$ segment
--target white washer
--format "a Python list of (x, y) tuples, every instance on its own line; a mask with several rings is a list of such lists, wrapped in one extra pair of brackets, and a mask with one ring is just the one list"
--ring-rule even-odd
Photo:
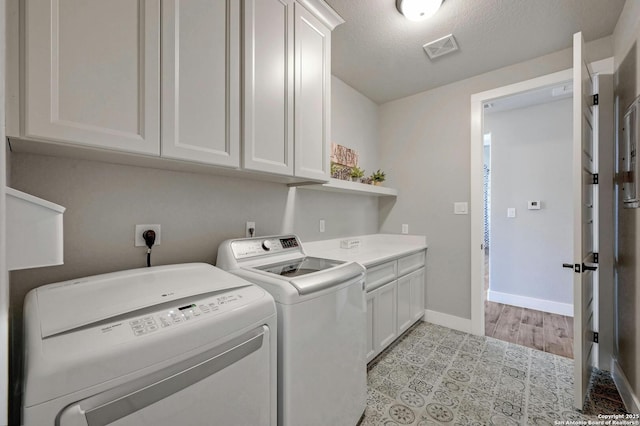
[(275, 425), (277, 421), (276, 350), (276, 312), (273, 298), (261, 288), (207, 264), (185, 264), (124, 271), (47, 285), (30, 291), (25, 300), (25, 371), (22, 419), (26, 426), (127, 425)]
[(228, 240), (221, 244), (218, 250), (217, 266), (229, 271), (264, 288), (275, 297), (278, 314), (278, 423), (282, 426), (355, 426), (363, 413), (366, 403), (366, 302), (363, 288), (365, 269), (359, 264), (307, 257), (298, 238), (294, 235)]

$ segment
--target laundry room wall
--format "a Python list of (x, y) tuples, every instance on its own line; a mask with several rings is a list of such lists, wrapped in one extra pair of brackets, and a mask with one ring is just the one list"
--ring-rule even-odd
[[(362, 94), (349, 86), (333, 75), (332, 80), (332, 142), (356, 150), (359, 157), (359, 167), (365, 169), (366, 177), (379, 168), (378, 151), (379, 140), (378, 127), (378, 105)], [(377, 149), (370, 149), (373, 145)]]
[[(160, 224), (162, 228), (162, 244), (153, 248), (151, 259), (153, 265), (189, 262), (215, 262), (218, 245), (226, 239), (244, 236), (246, 221), (256, 221), (257, 235), (297, 233), (303, 241), (308, 241), (374, 233), (378, 232), (378, 198), (373, 196), (344, 194), (299, 188), (290, 188), (283, 184), (243, 178), (181, 172), (86, 160), (13, 152), (10, 156), (10, 186), (66, 207), (64, 218), (64, 265), (12, 272), (10, 276), (10, 293), (13, 347), (12, 374), (13, 391), (18, 392), (21, 334), (22, 306), (25, 294), (31, 289), (44, 284), (107, 272), (146, 266), (146, 248), (133, 246), (135, 224)], [(334, 140), (351, 141), (358, 135), (369, 135), (358, 140), (358, 147), (368, 165), (375, 162), (377, 147), (377, 105), (343, 83), (336, 86), (333, 102), (336, 111), (351, 111), (359, 120), (343, 121), (333, 132)], [(326, 232), (319, 233), (319, 219), (326, 221)], [(375, 153), (368, 157), (365, 152)]]
[[(640, 326), (640, 269), (640, 234), (638, 229), (640, 222), (640, 209), (625, 209), (622, 204), (622, 196), (620, 192), (620, 186), (616, 186), (617, 195), (616, 216), (616, 251), (615, 272), (616, 294), (616, 330), (614, 362), (612, 366), (613, 376), (628, 409), (640, 414)], [(640, 53), (637, 48), (640, 43), (640, 2), (629, 0), (626, 3), (614, 32), (614, 58), (615, 68), (614, 87), (619, 119), (617, 124), (618, 136), (621, 131), (624, 112), (640, 93)], [(620, 182), (620, 174), (615, 181)]]
[[(565, 315), (573, 315), (573, 274), (560, 266), (564, 262), (569, 262), (573, 255), (572, 225), (573, 221), (572, 186), (571, 168), (567, 166), (572, 160), (572, 98), (568, 98), (543, 104), (499, 112), (484, 111), (484, 132), (491, 132), (491, 231), (489, 300)], [(528, 210), (528, 200), (540, 200), (541, 210)], [(507, 218), (507, 208), (516, 208), (516, 218)]]
[[(380, 105), (380, 165), (387, 173), (388, 186), (402, 189), (396, 202), (380, 201), (380, 226), (382, 232), (400, 232), (402, 224), (409, 224), (409, 232), (427, 235), (430, 246), (427, 267), (427, 319), (447, 322), (470, 331), (471, 303), (471, 260), (470, 215), (453, 215), (453, 202), (470, 202), (470, 101), (471, 95), (572, 67), (572, 49), (567, 49), (549, 55), (503, 68), (404, 98)], [(613, 56), (612, 37), (606, 37), (587, 43), (591, 60), (598, 60)]]

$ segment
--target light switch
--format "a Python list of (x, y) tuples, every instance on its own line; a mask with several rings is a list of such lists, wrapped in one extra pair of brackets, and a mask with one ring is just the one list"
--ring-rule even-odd
[(529, 200), (528, 203), (528, 209), (531, 210), (540, 210), (541, 208), (541, 201), (537, 200)]
[(464, 215), (468, 214), (468, 203), (466, 202), (455, 202), (454, 205), (454, 214), (460, 215)]
[(516, 208), (508, 208), (507, 211), (507, 217), (510, 218), (515, 218), (516, 216)]

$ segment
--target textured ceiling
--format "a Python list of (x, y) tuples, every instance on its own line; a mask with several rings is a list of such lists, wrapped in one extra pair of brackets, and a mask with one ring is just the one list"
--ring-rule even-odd
[[(332, 35), (332, 73), (377, 103), (383, 103), (486, 72), (571, 47), (573, 33), (582, 31), (586, 42), (612, 34), (625, 0), (445, 0), (437, 14), (424, 22), (413, 22), (401, 17), (395, 6), (396, 0), (325, 0), (347, 21), (335, 29)], [(450, 34), (454, 35), (461, 50), (431, 61), (421, 47), (426, 43)]]

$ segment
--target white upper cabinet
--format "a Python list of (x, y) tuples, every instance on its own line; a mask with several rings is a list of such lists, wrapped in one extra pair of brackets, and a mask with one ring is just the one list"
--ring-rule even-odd
[(295, 109), (294, 113), (295, 157), (295, 176), (313, 179), (328, 180), (330, 176), (329, 163), (330, 111), (330, 85), (331, 73), (330, 60), (331, 32), (323, 24), (304, 8), (296, 4), (295, 9), (295, 79), (294, 101)]
[(161, 153), (162, 157), (233, 167), (240, 167), (239, 93), (240, 85), (240, 3), (236, 0), (162, 0), (162, 67), (162, 129)]
[(293, 0), (244, 0), (244, 74), (243, 113), (244, 153), (243, 166), (247, 169), (292, 176), (293, 170)]
[(85, 0), (81, 1), (55, 0), (25, 0), (24, 5), (24, 69), (23, 76), (24, 91), (21, 128), (20, 136), (33, 139), (49, 140), (138, 153), (159, 154), (160, 124), (159, 70), (160, 50), (160, 0)]
[(313, 180), (327, 181), (330, 176), (328, 151), (330, 132), (331, 29), (343, 21), (322, 0), (244, 0), (244, 46), (243, 123), (244, 169), (273, 173)]
[(181, 160), (196, 163), (257, 171), (299, 180), (327, 181), (329, 177), (330, 97), (330, 30), (344, 21), (322, 0), (25, 0), (8, 4), (8, 16), (17, 18), (9, 22), (8, 103), (7, 136), (36, 141), (52, 142)]

